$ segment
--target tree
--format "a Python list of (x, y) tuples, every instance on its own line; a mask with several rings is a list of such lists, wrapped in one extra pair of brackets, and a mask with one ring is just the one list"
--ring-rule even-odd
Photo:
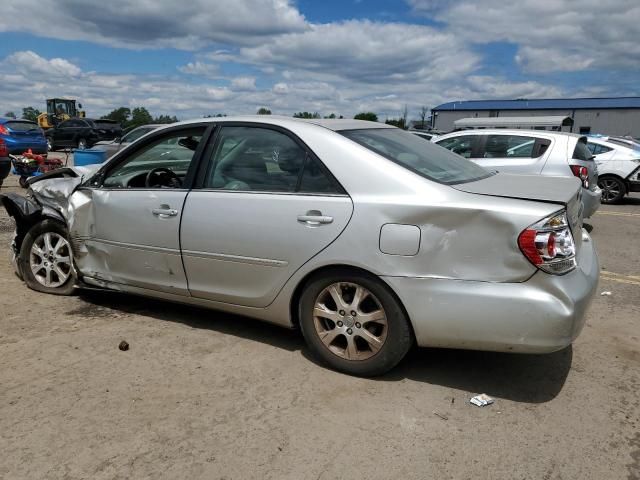
[(115, 121), (119, 123), (122, 127), (126, 127), (130, 117), (131, 117), (131, 110), (126, 107), (120, 107), (101, 117), (101, 119), (107, 119)]
[(24, 119), (32, 121), (37, 121), (37, 117), (39, 116), (41, 112), (33, 107), (30, 106), (28, 107), (23, 108), (22, 117)]
[(127, 127), (136, 127), (148, 124), (153, 123), (153, 118), (145, 107), (135, 107), (131, 112), (131, 119)]
[(364, 120), (376, 122), (378, 121), (378, 118), (376, 114), (372, 112), (361, 112), (354, 116), (354, 119), (360, 120)]
[(385, 120), (385, 124), (392, 125), (396, 127), (404, 129), (405, 127), (404, 119), (402, 118), (396, 119), (393, 118)]
[(178, 120), (176, 116), (162, 115), (160, 115), (154, 118), (152, 123), (159, 124), (168, 124), (177, 122)]
[(426, 118), (430, 109), (426, 106), (423, 106), (420, 108), (420, 112), (419, 116), (421, 121), (421, 128), (425, 129), (426, 125)]
[(299, 112), (294, 114), (293, 116), (294, 118), (315, 119), (321, 118), (321, 115), (317, 112), (312, 113), (305, 111), (303, 112)]
[(323, 117), (326, 119), (333, 119), (337, 118), (335, 113), (331, 113), (330, 115)]
[(15, 113), (13, 111), (9, 111), (4, 114), (5, 117), (15, 119), (17, 118)]
[(407, 128), (408, 112), (408, 108), (406, 104), (405, 103), (401, 118), (402, 123), (401, 126), (399, 124), (399, 128), (405, 129)]
[(257, 112), (258, 115), (271, 115), (272, 113), (270, 109), (263, 107), (261, 107)]

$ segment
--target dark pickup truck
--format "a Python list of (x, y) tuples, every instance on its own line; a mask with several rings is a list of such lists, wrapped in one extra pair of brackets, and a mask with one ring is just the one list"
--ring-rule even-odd
[(82, 149), (89, 148), (99, 141), (114, 140), (122, 135), (122, 128), (117, 122), (110, 120), (79, 118), (74, 118), (63, 122), (46, 133), (49, 150), (51, 151), (62, 148), (75, 148)]

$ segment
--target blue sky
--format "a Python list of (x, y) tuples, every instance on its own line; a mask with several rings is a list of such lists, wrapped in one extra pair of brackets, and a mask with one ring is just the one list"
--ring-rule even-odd
[(363, 110), (377, 112), (381, 118), (398, 116), (406, 105), (413, 118), (423, 105), (431, 107), (447, 101), (470, 99), (640, 95), (640, 4), (635, 0), (610, 0), (606, 6), (595, 0), (522, 0), (508, 4), (500, 0), (403, 0), (322, 1), (312, 0), (211, 0), (136, 2), (112, 0), (87, 8), (83, 0), (4, 0), (0, 28), (0, 111), (19, 111), (28, 104), (42, 109), (46, 97), (66, 96), (80, 99), (90, 115), (100, 115), (120, 106), (145, 106), (154, 114), (173, 114), (185, 118), (220, 113), (254, 113), (262, 105), (277, 113), (289, 115), (302, 110), (351, 115)]

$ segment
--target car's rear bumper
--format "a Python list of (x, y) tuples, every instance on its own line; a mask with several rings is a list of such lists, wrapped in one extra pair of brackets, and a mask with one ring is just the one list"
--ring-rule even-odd
[(578, 267), (570, 273), (560, 276), (539, 272), (523, 283), (501, 283), (428, 278), (384, 277), (401, 299), (411, 320), (418, 345), (423, 346), (456, 348), (527, 353), (547, 353), (561, 349), (572, 343), (582, 330), (585, 320), (585, 313), (597, 287), (599, 272), (598, 258), (591, 238), (584, 230), (584, 239), (578, 260)]
[(583, 211), (583, 218), (590, 218), (599, 208), (601, 204), (601, 196), (602, 192), (600, 188), (596, 185), (593, 190), (584, 188), (582, 190), (582, 200), (584, 208)]

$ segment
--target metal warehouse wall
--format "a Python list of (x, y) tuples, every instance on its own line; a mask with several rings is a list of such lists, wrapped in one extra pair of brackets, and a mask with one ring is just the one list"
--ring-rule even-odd
[[(640, 109), (614, 109), (592, 110), (503, 110), (497, 111), (499, 117), (548, 116), (557, 115), (572, 116), (574, 120), (573, 132), (580, 133), (580, 127), (590, 127), (590, 133), (597, 133), (613, 135), (630, 135), (636, 137), (640, 136)], [(454, 129), (454, 122), (462, 118), (489, 117), (490, 110), (475, 111), (471, 110), (459, 111), (437, 111), (435, 116), (434, 125), (437, 130), (450, 131)]]

